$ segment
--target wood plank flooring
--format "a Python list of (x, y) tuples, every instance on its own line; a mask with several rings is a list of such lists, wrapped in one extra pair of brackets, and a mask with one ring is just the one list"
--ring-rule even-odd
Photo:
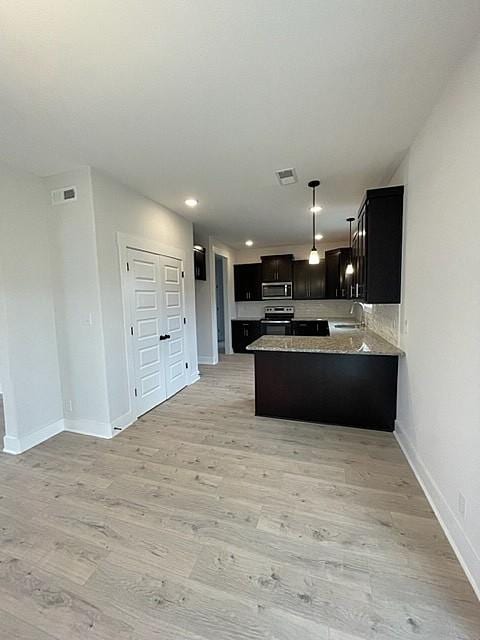
[(391, 434), (254, 417), (252, 356), (224, 356), (217, 367), (202, 367), (202, 380), (159, 407), (110, 441), (64, 433), (20, 456), (0, 455), (0, 638), (30, 640), (266, 640), (480, 640), (480, 606), (405, 459)]

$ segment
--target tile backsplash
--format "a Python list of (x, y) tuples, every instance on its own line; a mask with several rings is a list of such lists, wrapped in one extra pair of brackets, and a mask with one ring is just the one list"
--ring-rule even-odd
[(365, 318), (367, 327), (390, 342), (398, 346), (399, 342), (400, 309), (400, 305), (390, 304), (387, 305), (375, 304), (366, 309)]
[(264, 315), (264, 307), (269, 306), (275, 306), (278, 302), (278, 306), (293, 306), (295, 309), (295, 316), (299, 318), (323, 318), (348, 317), (351, 305), (351, 302), (347, 300), (316, 300), (312, 301), (304, 300), (287, 300), (282, 301), (245, 302), (236, 302), (237, 318), (262, 318)]

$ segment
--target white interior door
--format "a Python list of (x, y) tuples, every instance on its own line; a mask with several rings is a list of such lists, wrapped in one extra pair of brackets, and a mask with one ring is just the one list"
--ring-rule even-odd
[(135, 375), (135, 388), (137, 415), (141, 415), (165, 400), (167, 396), (164, 361), (162, 363), (162, 345), (160, 341), (162, 326), (162, 304), (161, 285), (159, 277), (159, 256), (145, 252), (132, 249), (128, 249), (128, 258), (130, 281), (130, 300), (132, 316), (133, 328), (130, 332), (133, 344)]
[(159, 255), (160, 274), (163, 290), (163, 307), (165, 314), (165, 333), (168, 337), (164, 340), (165, 374), (166, 378), (167, 398), (176, 393), (186, 385), (186, 373), (185, 354), (183, 294), (182, 287), (182, 266), (180, 260)]
[(129, 292), (132, 326), (128, 328), (133, 346), (136, 410), (137, 416), (145, 413), (186, 386), (186, 379), (182, 269), (181, 261), (177, 259), (129, 248), (127, 254), (129, 269)]

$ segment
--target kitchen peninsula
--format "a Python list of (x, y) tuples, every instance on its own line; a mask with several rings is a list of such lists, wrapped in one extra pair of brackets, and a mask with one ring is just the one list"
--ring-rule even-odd
[(262, 336), (246, 348), (255, 355), (255, 415), (393, 431), (396, 413), (398, 358), (404, 355), (403, 351), (367, 329), (350, 329), (346, 331), (335, 332), (329, 336)]

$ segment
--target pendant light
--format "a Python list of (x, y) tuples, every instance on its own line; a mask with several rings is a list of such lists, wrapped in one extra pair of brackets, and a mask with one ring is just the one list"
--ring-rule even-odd
[(349, 222), (349, 238), (350, 236), (349, 246), (350, 250), (349, 255), (349, 262), (346, 267), (345, 274), (348, 275), (353, 275), (354, 271), (352, 260), (352, 223), (355, 219), (353, 217), (349, 217), (348, 219), (347, 217), (347, 222)]
[(321, 211), (321, 207), (316, 204), (316, 189), (320, 184), (320, 180), (313, 180), (308, 183), (308, 187), (312, 189), (312, 207), (309, 209), (312, 213), (313, 224), (312, 243), (312, 249), (309, 256), (309, 265), (316, 265), (320, 263), (320, 257), (315, 245), (316, 225), (316, 213)]

